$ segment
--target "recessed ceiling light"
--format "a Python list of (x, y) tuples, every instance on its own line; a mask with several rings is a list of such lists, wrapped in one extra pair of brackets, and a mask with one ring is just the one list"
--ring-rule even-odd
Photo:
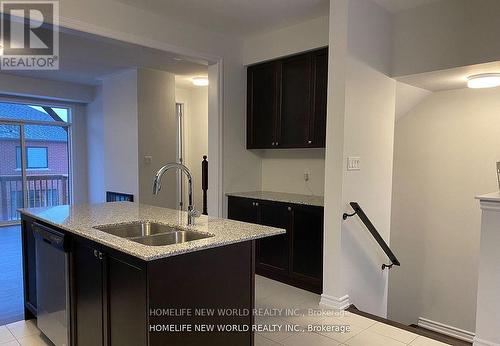
[(208, 78), (204, 77), (196, 77), (192, 78), (192, 83), (196, 86), (208, 86), (209, 84)]
[(496, 87), (500, 86), (500, 73), (486, 73), (484, 74), (479, 74), (470, 76), (469, 75), (467, 84), (469, 88), (489, 88)]

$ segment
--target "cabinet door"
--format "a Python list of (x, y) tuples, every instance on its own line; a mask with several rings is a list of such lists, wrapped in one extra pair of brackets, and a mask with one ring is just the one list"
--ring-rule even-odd
[(272, 62), (249, 67), (247, 73), (247, 149), (254, 149), (273, 148), (276, 140), (276, 131), (275, 133), (278, 105), (278, 86), (277, 69), (278, 63)]
[(109, 342), (109, 346), (147, 346), (147, 304), (146, 300), (147, 292), (145, 270), (107, 254), (104, 261), (105, 268), (104, 275), (106, 279), (105, 286), (105, 304), (108, 308), (105, 313), (109, 325), (105, 333), (106, 338)]
[(318, 207), (294, 206), (292, 218), (291, 243), (290, 268), (290, 275), (307, 281), (314, 286), (321, 287), (323, 251), (323, 208)]
[(282, 60), (281, 69), (281, 106), (279, 114), (278, 137), (278, 148), (289, 148), (304, 147), (308, 146), (310, 129), (311, 105), (311, 54), (303, 54)]
[(309, 129), (310, 129), (308, 143), (310, 147), (325, 147), (326, 143), (326, 127), (327, 105), (328, 64), (328, 48), (323, 49), (312, 53), (312, 76), (313, 82), (312, 113), (311, 113)]
[(228, 196), (228, 218), (234, 220), (243, 222), (254, 223), (259, 223), (258, 213), (258, 209), (256, 205), (256, 201), (250, 199), (244, 198)]
[(23, 217), (22, 224), (22, 236), (23, 258), (24, 286), (25, 312), (27, 318), (35, 316), (37, 307), (36, 273), (36, 259), (35, 240), (32, 225), (32, 221)]
[(260, 224), (273, 227), (282, 228), (287, 230), (286, 234), (269, 237), (256, 241), (256, 267), (262, 269), (280, 274), (286, 274), (288, 271), (288, 232), (290, 228), (290, 212), (288, 207), (284, 204), (271, 202), (263, 202), (261, 201), (257, 203), (260, 210)]
[(81, 346), (91, 345), (96, 346), (103, 346), (103, 319), (102, 278), (103, 273), (101, 260), (99, 259), (97, 250), (85, 242), (76, 241), (73, 243), (72, 256), (72, 265), (71, 274), (73, 287), (74, 307), (75, 310), (73, 315), (76, 321), (75, 330), (76, 345)]

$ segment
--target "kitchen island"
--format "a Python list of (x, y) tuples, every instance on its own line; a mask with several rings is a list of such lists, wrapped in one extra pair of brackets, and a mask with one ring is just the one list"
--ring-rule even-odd
[[(65, 239), (60, 245), (66, 253), (67, 294), (68, 336), (70, 345), (86, 346), (131, 345), (253, 345), (254, 271), (254, 240), (284, 233), (281, 229), (204, 216), (197, 219), (195, 225), (187, 227), (187, 212), (127, 202), (101, 204), (21, 209), (22, 225), (25, 314), (27, 319), (43, 313), (38, 308), (37, 299), (42, 296), (49, 300), (56, 297), (47, 297), (47, 289), (37, 288), (37, 283), (47, 281), (53, 273), (49, 266), (39, 263), (41, 254), (36, 251), (37, 247), (46, 245), (40, 239), (39, 234), (54, 232)], [(44, 315), (51, 315), (52, 311), (43, 311)], [(51, 237), (43, 241), (50, 244)]]

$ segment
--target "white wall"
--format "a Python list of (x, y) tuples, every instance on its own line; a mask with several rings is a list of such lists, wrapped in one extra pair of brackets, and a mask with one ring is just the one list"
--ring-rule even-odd
[(73, 199), (73, 203), (78, 204), (88, 203), (88, 165), (87, 142), (87, 131), (86, 108), (85, 104), (77, 104), (73, 106), (71, 134), (71, 142), (72, 148), (71, 152), (72, 166), (72, 182), (73, 188), (72, 193)]
[(202, 181), (201, 164), (203, 155), (208, 155), (208, 87), (199, 87), (195, 88), (176, 88), (176, 102), (184, 104), (184, 118), (185, 140), (185, 163), (190, 169), (193, 176), (194, 194), (194, 200), (196, 208), (201, 211), (203, 203), (202, 194)]
[(66, 82), (35, 78), (18, 76), (2, 73), (0, 73), (0, 94), (12, 96), (30, 97), (68, 102), (86, 103), (91, 102), (94, 98), (95, 88), (92, 86)]
[[(254, 152), (261, 158), (261, 170), (262, 182), (259, 190), (305, 194), (324, 195), (324, 150), (310, 149), (303, 150), (263, 150)], [(250, 37), (244, 40), (242, 53), (244, 64), (247, 65), (323, 47), (328, 46), (329, 28), (329, 17), (326, 15), (321, 17), (291, 26)], [(303, 176), (307, 171), (310, 175), (310, 181), (306, 183)]]
[(500, 46), (496, 44), (500, 25), (498, 18), (500, 7), (500, 2), (496, 0), (446, 0), (434, 2), (428, 5), (400, 12), (395, 17), (394, 44), (394, 75), (398, 76), (450, 68), (500, 60)]
[(104, 134), (105, 130), (104, 126), (103, 107), (103, 97), (102, 86), (96, 87), (95, 99), (86, 106), (87, 151), (88, 173), (88, 199), (89, 203), (100, 203), (105, 202), (104, 161), (105, 162)]
[[(171, 162), (176, 162), (176, 133), (175, 94), (175, 75), (167, 72), (140, 68), (137, 72), (137, 102), (138, 142), (139, 196), (138, 200), (142, 203), (175, 209), (177, 205), (176, 190), (177, 183), (176, 172), (167, 172), (162, 179), (162, 191), (155, 197), (152, 192), (152, 182), (157, 171), (165, 164)], [(152, 156), (152, 163), (146, 163), (145, 156)]]
[(137, 199), (139, 195), (138, 156), (138, 129), (137, 82), (137, 70), (129, 70), (124, 72), (110, 76), (103, 80), (102, 92), (103, 118), (104, 137), (102, 150), (104, 150), (104, 192), (109, 191), (132, 194)]
[[(322, 303), (333, 306), (343, 307), (348, 303), (345, 294), (349, 295), (349, 302), (355, 304), (359, 309), (381, 316), (386, 316), (387, 300), (387, 272), (381, 273), (381, 264), (387, 262), (386, 257), (362, 224), (355, 217), (341, 223), (341, 216), (344, 211), (350, 211), (349, 202), (357, 200), (388, 243), (390, 234), (393, 141), (395, 114), (395, 81), (388, 77), (391, 59), (392, 16), (386, 11), (368, 0), (332, 0), (330, 4), (330, 47), (334, 47), (330, 58), (328, 120), (325, 187), (325, 210), (329, 211), (325, 216), (325, 248), (330, 249), (324, 256), (324, 281)], [(359, 156), (361, 160), (361, 171), (346, 172), (347, 156)]]
[(328, 45), (329, 30), (328, 32), (329, 18), (327, 12), (325, 16), (269, 32), (253, 36), (245, 39), (242, 51), (244, 64), (248, 65), (301, 52)]
[(222, 156), (224, 164), (223, 175), (223, 192), (257, 190), (261, 187), (261, 172), (260, 158), (254, 153), (246, 150), (245, 133), (246, 116), (245, 107), (245, 71), (242, 60), (241, 51), (241, 43), (229, 35), (213, 33), (189, 24), (167, 20), (161, 15), (146, 11), (114, 1), (90, 0), (83, 2), (79, 0), (62, 0), (60, 5), (61, 11), (60, 21), (62, 26), (115, 38), (153, 47), (165, 49), (188, 56), (208, 59), (212, 63), (221, 60), (222, 66), (221, 81), (223, 93), (223, 121)]
[[(302, 194), (323, 196), (324, 192), (325, 152), (322, 148), (314, 150), (267, 150), (262, 153), (262, 191), (271, 191)], [(309, 181), (304, 181), (304, 173), (309, 173)]]
[(392, 231), (392, 245), (403, 263), (401, 267), (391, 273), (389, 296), (389, 317), (404, 323), (415, 323), (419, 316), (470, 331), (475, 330), (476, 293), (480, 229), (480, 211), (474, 196), (498, 189), (494, 164), (500, 160), (500, 88), (478, 90), (464, 89), (434, 93), (396, 123)]

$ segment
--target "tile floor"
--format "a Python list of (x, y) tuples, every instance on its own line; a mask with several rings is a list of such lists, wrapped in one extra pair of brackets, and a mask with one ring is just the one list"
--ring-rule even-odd
[(260, 276), (256, 276), (256, 308), (263, 312), (272, 311), (280, 312), (274, 309), (284, 309), (288, 308), (297, 309), (288, 314), (284, 311), (276, 316), (262, 316), (256, 317), (256, 323), (270, 327), (277, 326), (301, 326), (307, 328), (308, 325), (321, 326), (331, 326), (337, 328), (344, 326), (350, 328), (342, 331), (337, 329), (333, 331), (318, 330), (313, 332), (290, 332), (282, 330), (273, 332), (265, 331), (256, 333), (255, 346), (335, 346), (339, 345), (358, 346), (437, 346), (446, 344), (411, 333), (358, 315), (347, 312), (332, 311), (318, 306), (320, 296), (315, 294), (292, 287)]
[[(339, 346), (402, 346), (406, 345), (417, 346), (437, 346), (445, 344), (354, 314), (346, 312), (336, 312), (318, 307), (319, 296), (257, 275), (256, 280), (256, 307), (261, 313), (256, 319), (256, 324), (260, 325), (263, 329), (255, 334), (255, 346)], [(32, 321), (20, 321), (0, 327), (0, 346), (46, 346), (50, 344), (40, 333)], [(344, 328), (343, 332), (337, 331), (318, 330), (313, 332), (300, 332), (295, 329), (290, 329), (290, 325), (302, 328), (309, 325), (318, 326), (330, 326), (334, 328)], [(314, 314), (308, 314), (311, 310)], [(287, 314), (286, 309), (290, 309)]]

